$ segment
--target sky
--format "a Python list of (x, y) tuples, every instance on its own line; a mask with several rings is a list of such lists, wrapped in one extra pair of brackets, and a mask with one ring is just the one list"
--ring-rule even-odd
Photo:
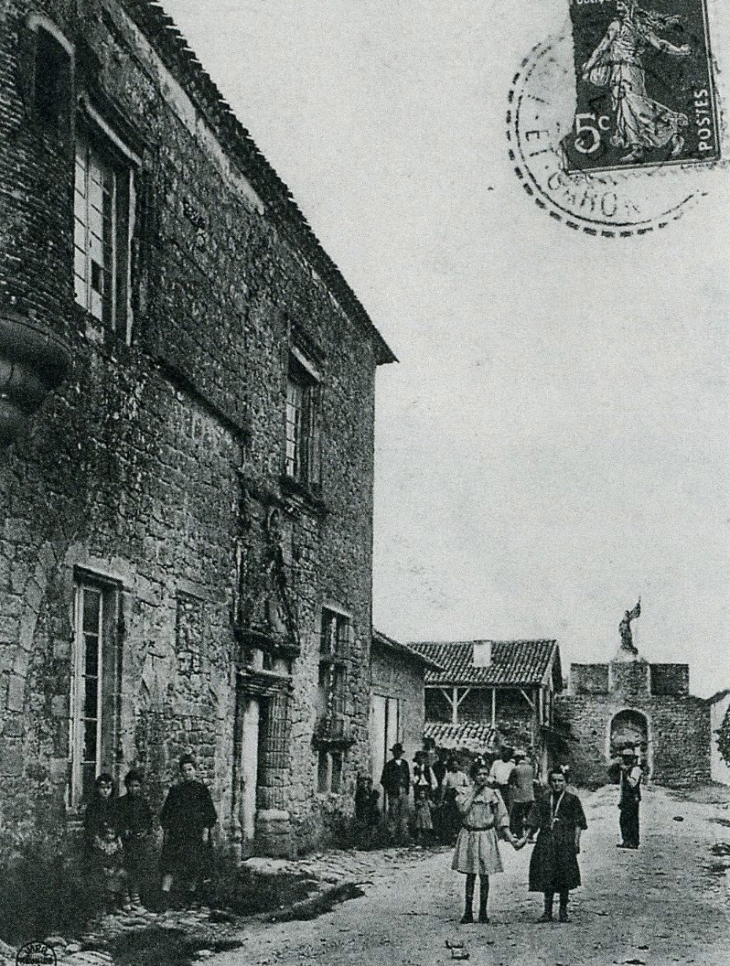
[[(566, 0), (164, 0), (167, 10), (294, 197), (317, 235), (400, 361), (378, 373), (375, 488), (374, 623), (382, 632), (404, 641), (431, 640), (557, 638), (564, 663), (608, 661), (619, 647), (618, 621), (641, 595), (643, 615), (632, 625), (638, 650), (649, 661), (690, 663), (692, 692), (705, 696), (730, 686), (730, 492), (729, 179), (726, 167), (667, 173), (708, 196), (664, 231), (637, 238), (606, 239), (577, 234), (547, 216), (525, 195), (506, 152), (505, 117), (512, 78), (533, 46), (563, 31), (569, 20)], [(723, 53), (730, 55), (730, 11), (710, 0), (721, 104), (730, 96)]]

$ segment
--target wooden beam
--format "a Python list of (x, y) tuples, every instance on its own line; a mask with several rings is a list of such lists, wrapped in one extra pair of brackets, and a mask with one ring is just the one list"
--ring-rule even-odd
[(472, 690), (471, 686), (464, 689), (464, 690), (461, 696), (457, 701), (457, 707), (460, 706), (463, 701), (466, 697)]
[(532, 710), (535, 711), (535, 705), (528, 695), (524, 689), (520, 688), (519, 690), (525, 699)]
[(457, 726), (458, 722), (458, 708), (459, 704), (458, 699), (458, 689), (455, 685), (453, 688), (452, 715), (452, 724)]
[(443, 695), (451, 710), (452, 725), (458, 723), (457, 718), (457, 705), (454, 701), (452, 696), (446, 688), (441, 687), (436, 689)]
[(491, 726), (493, 730), (496, 729), (496, 688), (492, 686), (491, 692), (491, 696), (492, 700), (491, 705)]

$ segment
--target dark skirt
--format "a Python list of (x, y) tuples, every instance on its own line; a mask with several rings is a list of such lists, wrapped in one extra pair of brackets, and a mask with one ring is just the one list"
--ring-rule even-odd
[(204, 843), (200, 838), (166, 835), (161, 853), (159, 866), (161, 874), (169, 874), (189, 879), (209, 876), (212, 863), (212, 845), (210, 841)]
[(530, 859), (529, 876), (529, 891), (548, 893), (568, 891), (580, 886), (581, 880), (575, 847), (575, 827), (564, 828), (556, 827), (554, 832), (548, 829), (540, 830)]

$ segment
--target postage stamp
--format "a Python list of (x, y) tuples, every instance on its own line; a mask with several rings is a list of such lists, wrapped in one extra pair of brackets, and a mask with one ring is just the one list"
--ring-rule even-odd
[[(549, 216), (573, 230), (600, 237), (619, 238), (645, 234), (667, 228), (702, 201), (707, 193), (706, 183), (713, 166), (645, 166), (627, 163), (602, 168), (569, 169), (564, 145), (574, 136), (576, 108), (573, 44), (570, 31), (540, 43), (525, 57), (513, 78), (506, 117), (509, 158), (526, 194)], [(597, 128), (597, 138), (603, 133)]]
[(575, 62), (576, 108), (573, 127), (562, 143), (569, 171), (605, 171), (675, 164), (697, 164), (720, 159), (720, 135), (714, 88), (706, 0), (570, 0)]

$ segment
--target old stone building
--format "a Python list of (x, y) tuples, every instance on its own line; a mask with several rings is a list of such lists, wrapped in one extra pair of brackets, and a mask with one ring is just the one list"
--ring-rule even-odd
[(502, 745), (525, 748), (538, 767), (539, 774), (544, 779), (554, 756), (555, 742), (563, 742), (553, 728), (553, 712), (556, 696), (563, 689), (559, 646), (555, 640), (531, 640), (509, 641), (478, 640), (461, 642), (418, 642), (411, 645), (419, 653), (440, 665), (440, 669), (429, 668), (426, 673), (426, 723), (424, 733), (440, 747), (457, 750), (497, 753)]
[(403, 745), (406, 759), (411, 760), (416, 752), (422, 748), (425, 716), (425, 675), (427, 671), (438, 672), (443, 668), (411, 647), (389, 637), (376, 630), (373, 634), (371, 657), (371, 711), (370, 718), (371, 774), (375, 785), (379, 784), (384, 764), (390, 756), (390, 750), (397, 741)]
[(606, 769), (612, 758), (625, 747), (635, 748), (641, 759), (647, 778), (659, 784), (674, 786), (684, 786), (710, 781), (710, 711), (706, 701), (689, 693), (689, 665), (649, 663), (634, 650), (620, 648), (614, 659), (607, 664), (571, 664), (569, 688), (558, 700), (556, 712), (571, 739), (567, 745), (576, 780), (590, 784), (606, 783)]
[(217, 806), (222, 834), (241, 852), (288, 853), (326, 839), (329, 822), (349, 804), (355, 773), (368, 767), (374, 385), (376, 368), (394, 357), (342, 276), (318, 243), (286, 188), (253, 143), (162, 9), (148, 0), (0, 0), (0, 376), (0, 501), (4, 510), (0, 535), (0, 822), (61, 829), (74, 825), (96, 774), (106, 768), (118, 778), (133, 764), (145, 770), (155, 807), (173, 779), (179, 753), (193, 751)]

